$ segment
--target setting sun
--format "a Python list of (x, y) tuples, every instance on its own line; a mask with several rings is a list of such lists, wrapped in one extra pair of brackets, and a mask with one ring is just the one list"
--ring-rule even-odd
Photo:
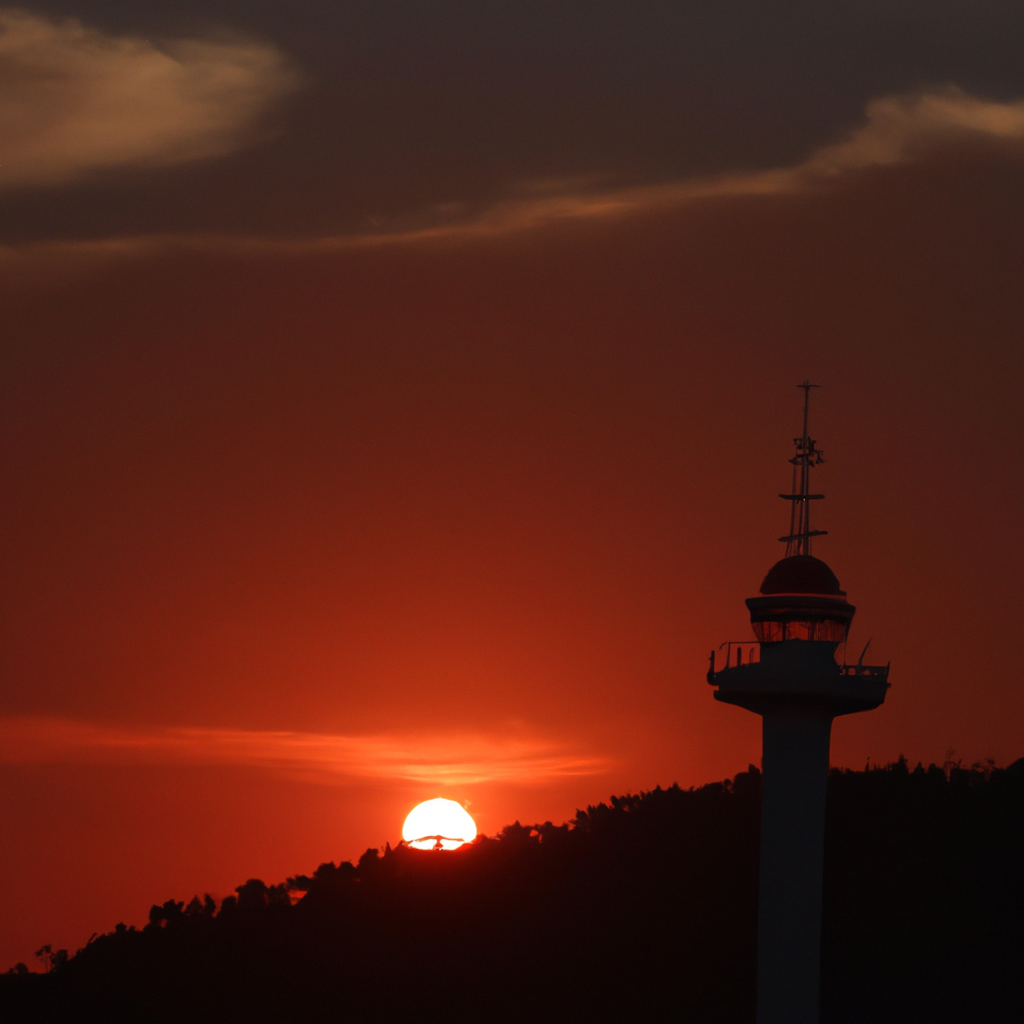
[(477, 830), (474, 820), (462, 806), (455, 801), (443, 798), (435, 798), (418, 804), (409, 814), (405, 820), (402, 831), (403, 838), (409, 846), (419, 849), (431, 849), (454, 850), (477, 837)]

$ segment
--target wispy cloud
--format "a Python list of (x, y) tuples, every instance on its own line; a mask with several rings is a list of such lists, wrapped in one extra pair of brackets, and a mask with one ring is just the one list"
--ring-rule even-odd
[(955, 86), (943, 90), (890, 96), (871, 101), (865, 109), (865, 122), (844, 141), (817, 151), (802, 169), (803, 175), (827, 175), (868, 167), (906, 163), (937, 147), (970, 140), (1024, 140), (1024, 100), (1003, 103), (984, 100), (970, 95)]
[(592, 179), (567, 179), (520, 183), (515, 196), (453, 222), (413, 229), (296, 239), (201, 234), (116, 237), (83, 242), (50, 242), (0, 247), (0, 267), (8, 272), (31, 269), (36, 263), (73, 269), (153, 253), (196, 250), (276, 257), (297, 256), (372, 247), (412, 245), (504, 235), (562, 222), (608, 219), (682, 207), (694, 203), (744, 197), (795, 195), (833, 188), (852, 175), (867, 170), (921, 161), (944, 149), (981, 143), (1019, 145), (1024, 141), (1024, 100), (1009, 102), (986, 101), (952, 87), (942, 90), (884, 97), (866, 104), (864, 121), (842, 141), (819, 148), (804, 161), (791, 167), (729, 173), (645, 186), (601, 190)]
[(130, 729), (64, 719), (33, 717), (0, 717), (0, 763), (17, 764), (61, 763), (190, 765), (238, 765), (308, 772), (339, 778), (390, 779), (450, 785), (492, 782), (540, 783), (559, 777), (599, 774), (610, 766), (605, 759), (567, 751), (546, 739), (516, 735), (494, 738), (472, 733), (420, 736), (354, 735), (196, 728)]
[(794, 166), (687, 179), (656, 185), (602, 191), (596, 188), (559, 190), (548, 183), (541, 183), (549, 195), (499, 203), (467, 225), (437, 230), (437, 234), (496, 232), (527, 228), (555, 221), (620, 216), (657, 207), (676, 207), (697, 201), (732, 197), (781, 195), (812, 191), (835, 184), (850, 173), (922, 160), (938, 150), (980, 142), (1019, 143), (1024, 140), (1024, 100), (997, 102), (976, 98), (953, 86), (942, 90), (883, 97), (867, 103), (863, 122), (842, 141), (816, 149), (807, 160)]
[(69, 181), (102, 167), (171, 165), (222, 155), (246, 143), (267, 108), (299, 85), (299, 77), (281, 52), (269, 44), (251, 41), (168, 40), (159, 44), (137, 37), (107, 35), (74, 19), (52, 20), (14, 8), (0, 8), (0, 187), (49, 185)]

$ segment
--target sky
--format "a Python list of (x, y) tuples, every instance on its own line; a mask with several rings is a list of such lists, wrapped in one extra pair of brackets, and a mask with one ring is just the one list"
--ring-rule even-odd
[(48, 943), (73, 950), (120, 921), (143, 924), (150, 904), (209, 892), (221, 898), (251, 876), (271, 883), (400, 839), (403, 816), (423, 798), (458, 799), (489, 835), (511, 822), (559, 821), (614, 793), (721, 780), (759, 760), (758, 718), (714, 701), (704, 677), (712, 647), (751, 635), (743, 603), (783, 551), (792, 440), (800, 429), (801, 380), (814, 380), (810, 429), (827, 459), (815, 472), (817, 546), (858, 609), (848, 648), (893, 669), (884, 707), (835, 722), (832, 763), (853, 768), (896, 759), (1009, 763), (1024, 754), (1018, 635), (1022, 606), (1021, 380), (1024, 333), (1024, 6), (993, 0), (510, 2), (61, 1), (0, 11), (0, 970)]

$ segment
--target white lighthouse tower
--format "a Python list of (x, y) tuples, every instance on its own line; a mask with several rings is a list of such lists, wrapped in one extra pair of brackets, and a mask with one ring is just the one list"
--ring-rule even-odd
[(763, 718), (762, 803), (758, 937), (757, 1024), (818, 1024), (819, 998), (824, 821), (831, 724), (835, 716), (874, 709), (883, 702), (888, 685), (888, 666), (849, 665), (836, 659), (837, 649), (845, 643), (854, 611), (831, 568), (811, 554), (812, 539), (827, 532), (810, 528), (810, 503), (824, 496), (810, 493), (810, 471), (824, 460), (808, 432), (809, 381), (805, 381), (803, 432), (796, 442), (791, 493), (780, 496), (791, 503), (790, 531), (785, 538), (786, 556), (769, 570), (758, 595), (746, 601), (757, 642), (723, 643), (725, 665), (717, 670), (713, 651), (707, 681), (716, 687), (715, 699), (751, 710)]

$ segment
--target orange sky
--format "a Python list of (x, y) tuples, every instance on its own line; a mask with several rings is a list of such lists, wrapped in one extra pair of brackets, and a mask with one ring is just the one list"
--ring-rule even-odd
[(835, 724), (833, 763), (856, 767), (897, 758), (1011, 761), (1024, 754), (1016, 630), (1020, 612), (1024, 175), (1017, 106), (958, 99), (952, 115), (923, 103), (877, 109), (845, 143), (763, 169), (602, 190), (560, 184), (557, 196), (520, 193), (420, 236), (183, 231), (13, 243), (0, 250), (3, 586), (0, 613), (0, 969), (46, 942), (73, 949), (120, 920), (143, 923), (149, 904), (209, 891), (222, 896), (253, 875), (271, 883), (399, 838), (403, 817), (417, 800), (440, 795), (466, 802), (484, 833), (512, 821), (559, 820), (612, 793), (721, 779), (759, 760), (758, 719), (714, 702), (704, 676), (711, 647), (750, 634), (743, 603), (782, 551), (791, 440), (799, 426), (801, 379), (815, 380), (811, 429), (825, 453), (817, 525), (830, 531), (817, 545), (858, 608), (850, 647), (873, 640), (868, 661), (892, 661), (892, 688), (883, 708)]

